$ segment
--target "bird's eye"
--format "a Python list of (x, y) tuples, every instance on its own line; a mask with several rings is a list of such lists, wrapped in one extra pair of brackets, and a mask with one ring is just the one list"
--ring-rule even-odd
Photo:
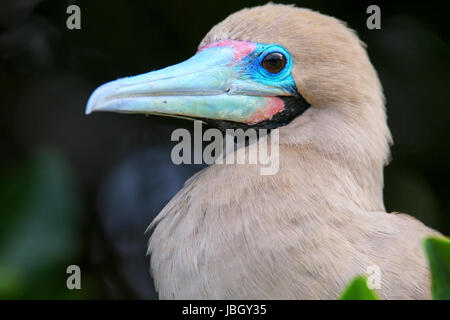
[(285, 67), (287, 60), (284, 54), (283, 54), (279, 52), (274, 52), (267, 54), (263, 59), (261, 63), (264, 68), (265, 69), (269, 72), (274, 74), (279, 72)]

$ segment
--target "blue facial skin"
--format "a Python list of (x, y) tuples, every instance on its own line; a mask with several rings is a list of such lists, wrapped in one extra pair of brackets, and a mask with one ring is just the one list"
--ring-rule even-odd
[[(245, 58), (243, 60), (240, 64), (241, 77), (266, 85), (272, 86), (276, 86), (285, 90), (291, 94), (295, 95), (297, 92), (296, 84), (292, 76), (292, 71), (293, 63), (291, 55), (281, 46), (274, 44), (259, 44), (258, 42), (256, 49)], [(272, 73), (266, 70), (262, 65), (263, 59), (269, 54), (276, 52), (282, 53), (286, 58), (286, 64), (282, 70), (277, 73)]]
[[(237, 49), (232, 46), (222, 46), (206, 48), (198, 52), (191, 58), (174, 66), (132, 77), (124, 78), (107, 83), (96, 89), (89, 99), (86, 111), (87, 115), (94, 111), (103, 111), (131, 113), (160, 114), (193, 118), (203, 118), (253, 124), (262, 119), (256, 115), (266, 112), (271, 106), (274, 97), (298, 96), (295, 83), (291, 74), (293, 62), (291, 56), (283, 47), (273, 44), (252, 43), (253, 51), (248, 55), (235, 60)], [(265, 56), (272, 52), (281, 52), (286, 58), (286, 65), (277, 73), (268, 72), (261, 64)]]

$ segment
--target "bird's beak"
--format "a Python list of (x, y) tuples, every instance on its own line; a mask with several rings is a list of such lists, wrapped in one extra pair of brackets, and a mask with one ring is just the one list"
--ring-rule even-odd
[(223, 120), (245, 123), (257, 123), (282, 110), (284, 104), (277, 96), (290, 95), (283, 88), (255, 82), (241, 72), (244, 58), (238, 55), (234, 47), (214, 47), (201, 50), (191, 58), (179, 64), (160, 70), (132, 77), (119, 79), (102, 85), (93, 92), (87, 104), (86, 114), (96, 111), (106, 111), (126, 113), (160, 114), (162, 115)]

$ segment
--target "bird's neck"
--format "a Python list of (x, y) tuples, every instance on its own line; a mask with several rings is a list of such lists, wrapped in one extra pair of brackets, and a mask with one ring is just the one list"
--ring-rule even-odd
[[(311, 192), (310, 197), (314, 199), (324, 197), (329, 199), (327, 206), (333, 206), (340, 203), (344, 206), (353, 205), (357, 208), (366, 211), (384, 211), (383, 192), (383, 169), (389, 156), (390, 133), (385, 120), (384, 109), (379, 107), (380, 113), (367, 117), (367, 122), (350, 120), (338, 111), (334, 112), (329, 110), (309, 110), (290, 125), (280, 130), (280, 153), (285, 163), (297, 175), (298, 187)], [(377, 118), (381, 120), (373, 124)]]

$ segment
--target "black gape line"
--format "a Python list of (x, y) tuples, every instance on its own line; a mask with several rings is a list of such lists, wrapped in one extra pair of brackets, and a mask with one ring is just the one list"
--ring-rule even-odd
[(287, 125), (293, 120), (304, 113), (311, 105), (307, 102), (301, 94), (296, 89), (295, 95), (289, 96), (278, 96), (278, 98), (282, 99), (285, 105), (283, 111), (276, 114), (269, 120), (265, 120), (255, 124), (247, 124), (230, 121), (201, 118), (200, 119), (212, 127), (217, 128), (223, 132), (227, 129), (241, 129), (245, 130), (250, 128), (259, 129), (267, 129), (269, 134), (271, 129), (273, 129)]

